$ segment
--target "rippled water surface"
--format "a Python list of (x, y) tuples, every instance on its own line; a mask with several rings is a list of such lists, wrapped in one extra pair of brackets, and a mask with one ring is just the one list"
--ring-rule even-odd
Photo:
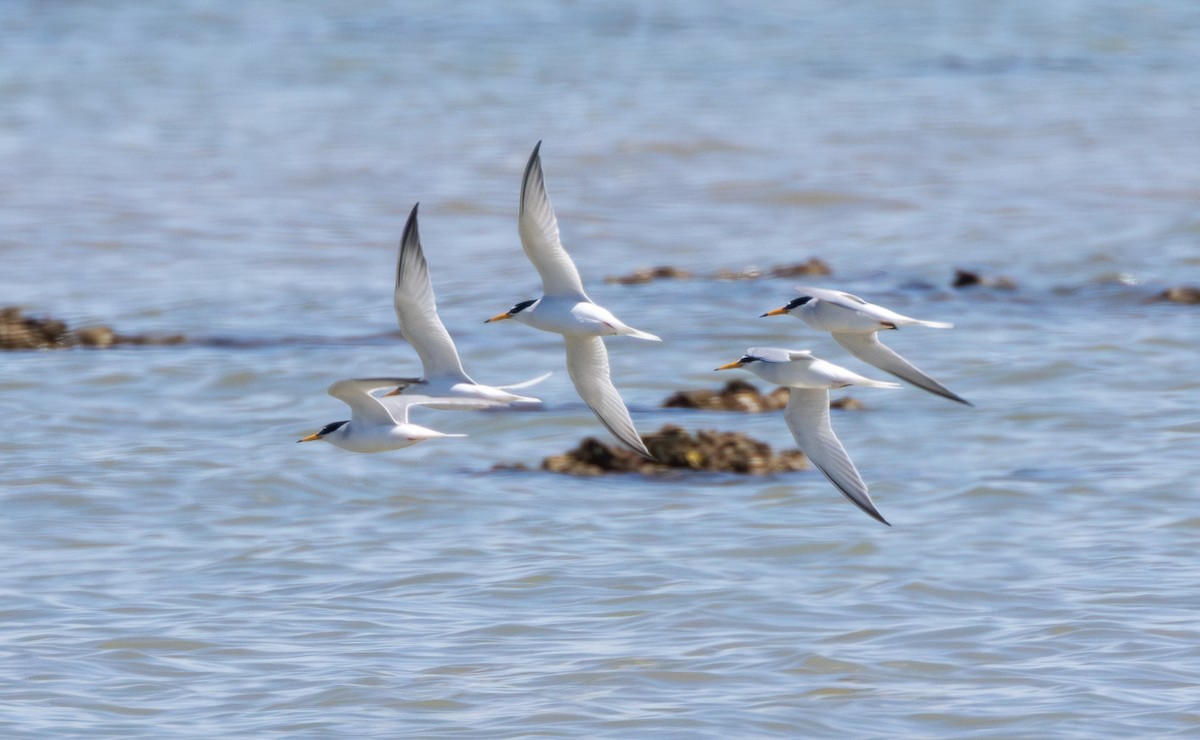
[[(0, 554), (0, 733), (7, 737), (800, 737), (1190, 736), (1200, 731), (1200, 601), (1196, 307), (1152, 300), (1166, 287), (1200, 283), (1200, 12), (1192, 2), (953, 3), (400, 3), (7, 3), (0, 14), (0, 304), (125, 332), (185, 333), (187, 344), (0, 355)], [(714, 368), (754, 345), (801, 347), (865, 373), (840, 347), (790, 318), (756, 318), (792, 298), (795, 279), (716, 280), (718, 270), (762, 270), (821, 256), (835, 273), (821, 282), (956, 329), (897, 331), (888, 342), (977, 405), (968, 409), (913, 389), (853, 392), (867, 407), (833, 419), (892, 529), (869, 520), (812, 471), (750, 479), (718, 474), (574, 479), (536, 471), (539, 461), (603, 431), (572, 391), (556, 336), (482, 320), (540, 289), (513, 228), (521, 168), (537, 140), (565, 238), (595, 299), (665, 342), (609, 341), (614, 377), (643, 432), (668, 424), (746, 432), (783, 449), (793, 444), (779, 414), (741, 415), (659, 408), (674, 389), (716, 387)], [(323, 389), (340, 377), (419, 373), (414, 353), (396, 337), (391, 296), (396, 240), (414, 201), (444, 318), (476, 378), (498, 384), (556, 370), (537, 390), (547, 407), (524, 413), (415, 412), (420, 423), (471, 436), (368, 457), (294, 440), (345, 414)], [(624, 286), (603, 279), (657, 264), (689, 269), (695, 278)], [(1011, 280), (1016, 289), (949, 287), (956, 267)]]

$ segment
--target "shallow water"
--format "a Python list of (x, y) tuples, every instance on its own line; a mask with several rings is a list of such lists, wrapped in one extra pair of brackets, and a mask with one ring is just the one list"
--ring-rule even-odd
[[(0, 729), (7, 737), (432, 736), (1158, 736), (1196, 733), (1200, 651), (1196, 440), (1195, 307), (1150, 301), (1165, 286), (1200, 282), (1199, 12), (1188, 2), (957, 3), (952, 10), (878, 3), (638, 4), (367, 4), (349, 15), (340, 4), (7, 4), (0, 67), (0, 303), (122, 332), (186, 333), (189, 345), (3, 354), (0, 360), (3, 599), (0, 603)], [(795, 280), (718, 281), (711, 274), (825, 258), (835, 276), (819, 281), (956, 329), (897, 331), (888, 343), (978, 405), (972, 410), (911, 389), (854, 393), (868, 408), (833, 418), (892, 529), (865, 518), (813, 471), (746, 480), (725, 474), (579, 479), (491, 467), (539, 461), (603, 431), (571, 390), (556, 337), (482, 320), (539, 289), (512, 227), (521, 170), (537, 139), (565, 239), (595, 299), (665, 342), (610, 341), (614, 377), (644, 432), (665, 424), (744, 431), (779, 448), (792, 444), (781, 418), (658, 408), (671, 391), (726, 381), (711, 370), (756, 344), (804, 347), (861, 372), (867, 369), (792, 318), (755, 318), (790, 299)], [(415, 355), (395, 337), (390, 297), (395, 245), (415, 200), (443, 317), (478, 380), (504, 384), (554, 369), (536, 413), (418, 413), (417, 422), (470, 436), (367, 457), (293, 441), (345, 413), (323, 390), (337, 378), (417, 372)], [(692, 270), (697, 278), (628, 287), (602, 278), (661, 263)], [(949, 288), (956, 267), (1013, 279), (1016, 291)]]

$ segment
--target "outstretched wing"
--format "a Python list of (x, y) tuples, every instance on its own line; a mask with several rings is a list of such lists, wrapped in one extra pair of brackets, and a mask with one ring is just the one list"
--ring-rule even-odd
[(545, 186), (539, 151), (541, 144), (539, 140), (532, 153), (525, 170), (520, 197), (518, 230), (525, 253), (542, 278), (544, 295), (573, 296), (588, 300), (577, 269), (561, 243), (556, 216)]
[(891, 324), (897, 326), (906, 326), (917, 325), (932, 328), (953, 328), (953, 323), (923, 320), (904, 315), (879, 305), (871, 303), (858, 296), (842, 291), (818, 288), (810, 286), (796, 286), (796, 290), (802, 295), (812, 296), (822, 302), (854, 313), (865, 318), (885, 324)]
[(805, 389), (791, 388), (784, 414), (785, 420), (798, 446), (812, 462), (843, 495), (865, 512), (882, 523), (890, 525), (877, 509), (870, 498), (867, 487), (832, 428), (829, 415), (829, 395), (826, 389)]
[(500, 390), (509, 391), (518, 390), (533, 386), (547, 379), (553, 374), (551, 370), (545, 373), (518, 383), (498, 386), (494, 386)]
[(907, 361), (897, 353), (881, 343), (875, 333), (853, 333), (833, 332), (832, 338), (861, 360), (892, 374), (913, 385), (929, 392), (969, 406), (973, 404), (954, 393)]
[(333, 383), (328, 389), (328, 394), (344, 402), (350, 407), (353, 421), (360, 420), (367, 425), (387, 425), (395, 423), (393, 416), (378, 398), (372, 396), (370, 392), (381, 389), (408, 386), (422, 381), (409, 378), (381, 378), (344, 379)]
[(635, 429), (627, 408), (611, 380), (606, 348), (601, 337), (564, 335), (568, 371), (578, 393), (608, 430), (621, 442), (648, 459), (653, 458)]
[(394, 296), (394, 304), (400, 330), (419, 355), (426, 377), (448, 376), (471, 383), (462, 366), (454, 342), (438, 316), (434, 292), (419, 236), (417, 217), (419, 203), (413, 207), (404, 230), (400, 246)]

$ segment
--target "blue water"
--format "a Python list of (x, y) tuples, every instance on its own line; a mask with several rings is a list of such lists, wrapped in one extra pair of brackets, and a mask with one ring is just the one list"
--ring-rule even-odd
[[(1190, 2), (732, 3), (202, 3), (180, 3), (6, 4), (0, 10), (0, 304), (127, 332), (185, 333), (189, 344), (0, 355), (0, 595), (0, 732), (7, 737), (846, 737), (1189, 737), (1200, 728), (1196, 307), (1152, 301), (1166, 286), (1200, 284), (1200, 9)], [(820, 256), (835, 272), (820, 282), (956, 329), (896, 331), (888, 343), (977, 405), (967, 409), (913, 389), (853, 392), (867, 410), (834, 414), (834, 425), (894, 528), (871, 522), (812, 471), (750, 479), (729, 475), (575, 478), (492, 466), (539, 461), (603, 431), (569, 386), (557, 337), (485, 319), (540, 290), (513, 223), (522, 167), (537, 140), (565, 240), (594, 299), (665, 342), (609, 341), (614, 378), (644, 433), (667, 424), (745, 432), (782, 449), (793, 444), (781, 417), (660, 409), (669, 393), (728, 380), (711, 371), (755, 344), (806, 348), (864, 374), (870, 370), (792, 318), (756, 318), (792, 298), (795, 279), (714, 280), (717, 270), (763, 270)], [(525, 413), (413, 412), (418, 423), (471, 436), (368, 457), (294, 440), (345, 414), (323, 390), (337, 378), (417, 373), (416, 355), (396, 337), (391, 295), (396, 242), (414, 201), (443, 316), (475, 378), (497, 384), (556, 370), (537, 390), (547, 408)], [(622, 287), (603, 279), (660, 264), (688, 269), (695, 278)], [(1012, 280), (1016, 290), (949, 288), (956, 267)]]

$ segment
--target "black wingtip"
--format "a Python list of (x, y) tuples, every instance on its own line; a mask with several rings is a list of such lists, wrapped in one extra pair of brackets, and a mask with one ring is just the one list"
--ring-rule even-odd
[(865, 513), (872, 517), (874, 519), (890, 527), (892, 526), (873, 505), (869, 508), (854, 499), (847, 496), (847, 498)]
[(878, 510), (872, 510), (859, 506), (862, 510), (873, 518), (887, 526), (892, 527), (891, 523), (886, 520)]
[(410, 240), (410, 237), (416, 237), (418, 211), (419, 201), (412, 208), (406, 222), (403, 232), (401, 242), (402, 245)]
[(535, 146), (528, 160), (522, 179), (519, 208), (518, 211), (519, 217), (524, 214), (526, 195), (532, 173), (536, 170), (540, 173), (541, 169), (539, 153), (542, 142), (540, 139)]
[(948, 391), (944, 393), (936, 393), (943, 397), (956, 402), (973, 408), (975, 405), (971, 402), (951, 392)]

